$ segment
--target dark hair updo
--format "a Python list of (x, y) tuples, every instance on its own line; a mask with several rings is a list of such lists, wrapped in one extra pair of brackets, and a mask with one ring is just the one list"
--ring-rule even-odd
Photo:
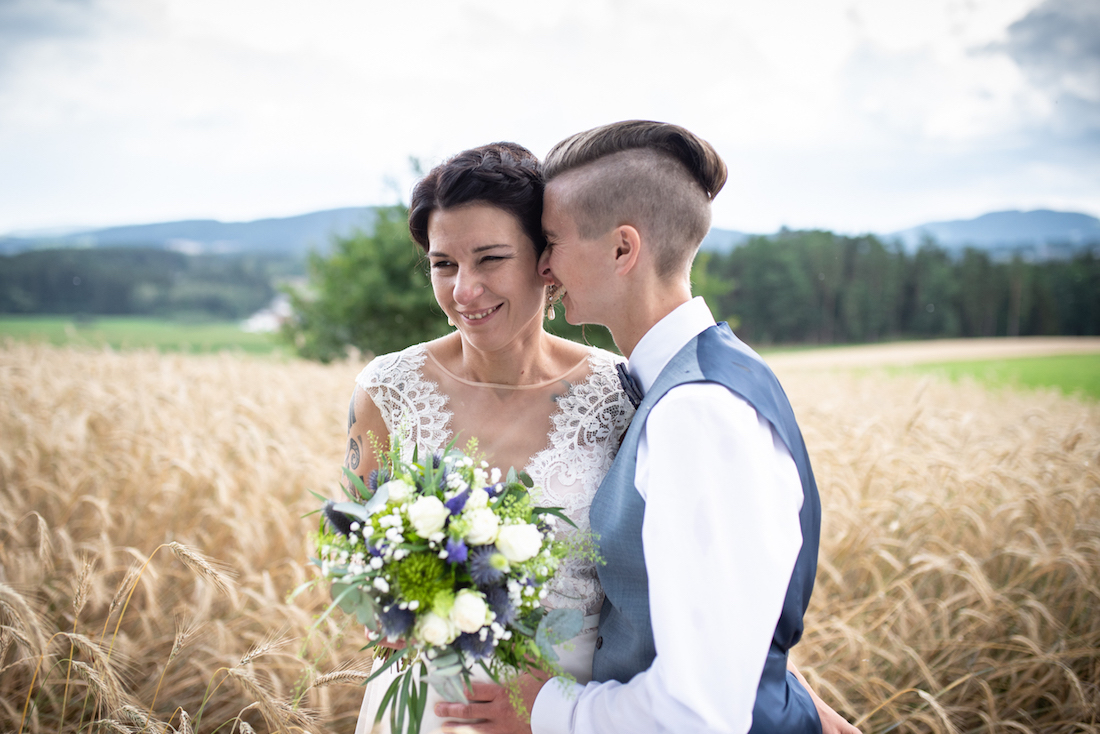
[(534, 244), (537, 256), (542, 254), (546, 244), (542, 229), (543, 192), (544, 188), (541, 165), (534, 154), (516, 143), (500, 142), (477, 147), (458, 154), (432, 169), (413, 189), (408, 224), (411, 235), (426, 253), (429, 249), (428, 230), (429, 219), (432, 211), (456, 208), (467, 204), (482, 203), (496, 207), (515, 216), (526, 234)]

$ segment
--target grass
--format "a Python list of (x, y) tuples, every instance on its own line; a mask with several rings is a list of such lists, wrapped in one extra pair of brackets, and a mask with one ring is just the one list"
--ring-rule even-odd
[(165, 352), (203, 353), (232, 350), (255, 354), (271, 354), (285, 349), (274, 335), (243, 332), (236, 322), (192, 322), (140, 317), (100, 317), (90, 320), (77, 320), (67, 317), (31, 316), (0, 318), (0, 342), (6, 339), (64, 345), (101, 347), (107, 345), (117, 349), (150, 348)]
[[(0, 350), (0, 574), (0, 732), (352, 732), (362, 695), (357, 681), (369, 664), (358, 625), (330, 617), (314, 635), (309, 630), (329, 601), (317, 590), (288, 601), (288, 593), (310, 578), (307, 512), (318, 505), (308, 491), (333, 492), (343, 452), (347, 401), (360, 363), (322, 365), (233, 354), (202, 356), (11, 342)], [(917, 374), (855, 374), (808, 369), (783, 374), (809, 448), (824, 505), (818, 578), (796, 660), (819, 694), (866, 732), (965, 734), (997, 731), (1100, 732), (1100, 423), (1100, 405), (1047, 391), (994, 391)]]
[(1082, 396), (1095, 400), (1100, 400), (1100, 354), (1084, 354), (974, 361), (964, 361), (929, 364), (906, 368), (911, 371), (941, 374), (954, 381), (964, 378), (970, 378), (992, 386), (1019, 388), (1056, 388), (1065, 394)]

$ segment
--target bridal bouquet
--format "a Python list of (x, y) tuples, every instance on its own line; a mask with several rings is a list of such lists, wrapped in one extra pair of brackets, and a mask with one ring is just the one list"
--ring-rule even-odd
[(331, 581), (333, 603), (328, 612), (338, 607), (379, 635), (367, 648), (377, 647), (383, 638), (406, 643), (404, 649), (379, 651), (370, 681), (395, 664), (403, 671), (386, 691), (377, 720), (389, 709), (392, 731), (418, 733), (427, 700), (429, 683), (447, 700), (464, 702), (473, 666), (481, 666), (494, 680), (536, 668), (561, 674), (552, 646), (581, 632), (581, 614), (575, 610), (545, 610), (541, 604), (551, 580), (568, 551), (566, 542), (556, 540), (543, 516), (552, 515), (571, 523), (558, 508), (536, 507), (531, 500), (533, 483), (527, 474), (490, 468), (487, 464), (452, 448), (421, 461), (402, 462), (393, 448), (365, 483), (345, 468), (353, 488), (344, 502), (326, 501), (316, 540), (322, 577)]

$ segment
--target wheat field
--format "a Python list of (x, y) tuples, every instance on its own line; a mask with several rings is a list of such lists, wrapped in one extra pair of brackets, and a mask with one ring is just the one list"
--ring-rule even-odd
[[(288, 600), (289, 593), (308, 580), (310, 490), (333, 493), (342, 453), (346, 409), (358, 363), (328, 365), (228, 355), (188, 356), (62, 348), (10, 342), (0, 348), (0, 702), (0, 732), (149, 732), (352, 731), (368, 666), (361, 631), (341, 619), (317, 620), (327, 603), (317, 589)], [(1047, 393), (994, 392), (972, 385), (791, 367), (781, 371), (810, 448), (825, 510), (818, 582), (796, 659), (819, 693), (866, 732), (1100, 732), (1100, 407)]]

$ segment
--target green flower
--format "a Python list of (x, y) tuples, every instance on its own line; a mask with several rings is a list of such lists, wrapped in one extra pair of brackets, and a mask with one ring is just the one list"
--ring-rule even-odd
[(439, 593), (450, 591), (452, 584), (448, 576), (445, 562), (435, 553), (428, 551), (413, 554), (402, 560), (396, 568), (397, 582), (397, 594), (406, 602), (418, 601), (418, 610), (428, 610), (432, 607)]

